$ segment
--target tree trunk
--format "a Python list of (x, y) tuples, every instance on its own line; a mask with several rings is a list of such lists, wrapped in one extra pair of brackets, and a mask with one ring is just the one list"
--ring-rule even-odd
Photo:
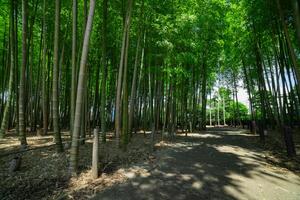
[(22, 0), (22, 61), (21, 72), (19, 88), (19, 136), (21, 145), (27, 145), (25, 129), (25, 76), (27, 60), (27, 33), (28, 17), (27, 10), (28, 4), (27, 0)]
[(77, 80), (76, 71), (77, 67), (76, 58), (77, 51), (76, 53), (77, 45), (77, 0), (73, 0), (72, 15), (72, 66), (71, 90), (71, 97), (70, 120), (70, 134), (72, 137), (75, 114), (75, 110), (76, 92), (76, 84)]
[(241, 124), (240, 113), (239, 104), (237, 92), (238, 92), (237, 89), (237, 84), (235, 74), (234, 77), (234, 83), (235, 97), (236, 103), (237, 117), (237, 125), (240, 126)]
[(76, 107), (75, 112), (75, 116), (72, 141), (70, 156), (70, 170), (74, 175), (77, 171), (78, 163), (79, 145), (78, 147), (79, 142), (78, 141), (80, 130), (80, 124), (82, 113), (82, 107), (84, 95), (84, 88), (86, 84), (86, 78), (85, 80), (86, 72), (86, 66), (88, 54), (89, 46), (90, 34), (91, 36), (95, 7), (95, 1), (97, 0), (91, 0), (90, 5), (88, 19), (85, 31), (81, 59), (80, 66), (80, 70), (77, 90)]
[(105, 108), (106, 104), (106, 86), (107, 66), (107, 41), (106, 43), (107, 37), (107, 27), (108, 7), (108, 0), (103, 0), (103, 14), (102, 33), (102, 71), (103, 73), (102, 77), (103, 77), (101, 85), (101, 103), (100, 107), (101, 113), (101, 132), (102, 140), (105, 144), (106, 140), (106, 112)]
[(292, 0), (293, 12), (295, 27), (297, 35), (298, 45), (299, 48), (300, 46), (300, 18), (299, 1), (297, 0)]
[(122, 79), (124, 80), (123, 76), (123, 72), (124, 74), (126, 73), (124, 69), (125, 67), (125, 63), (126, 65), (128, 64), (123, 61), (127, 60), (126, 55), (125, 56), (128, 46), (128, 44), (127, 44), (130, 27), (131, 19), (131, 14), (132, 10), (133, 0), (128, 0), (128, 4), (125, 22), (124, 26), (122, 44), (120, 62), (118, 76), (117, 84), (116, 101), (115, 121), (115, 127), (117, 144), (119, 147), (120, 143), (121, 121), (121, 105), (122, 85)]
[(130, 100), (130, 104), (129, 109), (130, 107), (129, 114), (129, 131), (131, 134), (132, 130), (132, 127), (134, 115), (134, 110), (136, 94), (136, 86), (138, 69), (139, 61), (139, 57), (141, 42), (141, 33), (139, 33), (137, 44), (135, 59), (134, 69), (132, 81), (131, 92)]
[(202, 64), (203, 69), (201, 70), (203, 70), (202, 85), (202, 99), (201, 116), (202, 114), (201, 119), (201, 125), (200, 130), (206, 130), (206, 104), (207, 96), (206, 91), (207, 87), (206, 83), (207, 85), (207, 73), (206, 66), (207, 68), (205, 61), (203, 61), (203, 66)]
[(12, 104), (13, 97), (12, 93), (13, 89), (13, 85), (15, 66), (15, 37), (14, 20), (15, 4), (15, 0), (11, 0), (10, 19), (10, 62), (10, 69), (9, 82), (8, 86), (7, 101), (4, 110), (1, 126), (0, 133), (0, 138), (3, 138), (8, 127), (8, 122), (11, 104)]
[(255, 116), (252, 96), (251, 95), (251, 90), (250, 83), (247, 71), (244, 60), (242, 58), (242, 67), (246, 83), (247, 91), (249, 99), (250, 108), (251, 118), (251, 126), (250, 124), (251, 133), (255, 134), (256, 133), (255, 120)]
[(224, 94), (222, 99), (223, 109), (223, 125), (226, 126), (226, 114), (225, 101), (225, 94)]
[(266, 119), (265, 102), (265, 97), (264, 82), (261, 59), (258, 49), (258, 44), (255, 44), (255, 52), (256, 62), (258, 74), (258, 86), (260, 102), (261, 112), (261, 117), (259, 125), (259, 133), (261, 142), (264, 143), (265, 141), (265, 137), (264, 132)]
[(43, 122), (43, 131), (44, 135), (46, 135), (48, 131), (48, 93), (46, 87), (47, 89), (47, 58), (46, 60), (47, 54), (47, 33), (46, 14), (46, 0), (44, 0), (43, 11), (43, 54), (42, 73), (42, 100)]
[(53, 69), (53, 75), (52, 96), (52, 108), (53, 116), (52, 114), (53, 120), (54, 141), (56, 144), (57, 148), (57, 152), (62, 152), (63, 150), (62, 140), (61, 137), (59, 125), (59, 103), (58, 84), (59, 78), (58, 80), (59, 74), (59, 54), (58, 56), (59, 44), (60, 20), (60, 0), (56, 0), (55, 3), (55, 23), (54, 38), (54, 42)]
[(211, 127), (212, 125), (212, 102), (211, 93), (213, 92), (210, 92), (210, 98), (209, 107), (210, 105), (209, 114), (209, 121)]
[(286, 40), (287, 40), (288, 50), (289, 50), (289, 54), (291, 58), (295, 72), (297, 80), (297, 89), (299, 92), (300, 94), (300, 70), (298, 64), (296, 55), (292, 45), (290, 37), (288, 31), (286, 23), (284, 19), (283, 12), (279, 2), (279, 0), (276, 0), (277, 4), (278, 11), (280, 16), (280, 21), (282, 25)]
[(217, 121), (219, 127), (220, 125), (220, 101), (219, 94), (218, 92), (217, 103)]

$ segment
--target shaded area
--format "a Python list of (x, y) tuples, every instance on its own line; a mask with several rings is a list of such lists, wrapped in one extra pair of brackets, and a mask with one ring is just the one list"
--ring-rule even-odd
[(155, 167), (148, 167), (148, 173), (142, 174), (127, 174), (130, 180), (125, 183), (114, 186), (96, 195), (94, 199), (102, 199), (106, 200), (115, 199), (129, 200), (136, 199), (223, 199), (299, 199), (300, 195), (300, 184), (299, 177), (290, 172), (271, 168), (265, 161), (260, 149), (255, 141), (255, 136), (246, 135), (236, 129), (224, 128), (226, 129), (209, 129), (207, 132), (198, 134), (191, 134), (187, 137), (181, 136), (177, 137), (173, 147), (156, 153), (157, 161)]
[[(39, 199), (64, 199), (74, 195), (76, 199), (86, 199), (85, 194), (91, 192), (85, 183), (92, 182), (90, 172), (91, 166), (92, 144), (92, 140), (87, 140), (84, 145), (80, 145), (80, 150), (79, 165), (80, 173), (78, 177), (70, 179), (69, 168), (69, 151), (67, 148), (64, 153), (57, 154), (54, 146), (47, 147), (52, 143), (52, 136), (34, 137), (28, 137), (28, 142), (31, 148), (41, 147), (46, 146), (46, 147), (22, 153), (22, 163), (19, 171), (13, 172), (9, 172), (9, 164), (14, 155), (0, 157), (0, 199)], [(150, 154), (150, 135), (145, 136), (141, 134), (135, 135), (130, 144), (130, 149), (125, 153), (114, 144), (116, 143), (108, 133), (107, 143), (101, 146), (101, 151), (104, 149), (106, 153), (101, 155), (100, 171), (104, 167), (105, 176), (101, 175), (90, 187), (103, 187), (107, 185), (111, 185), (118, 181), (118, 177), (121, 173), (115, 172), (124, 165), (127, 166), (133, 163), (141, 162), (146, 160)], [(14, 151), (19, 149), (19, 141), (14, 137), (10, 144), (5, 146), (1, 140), (0, 147), (0, 154)]]

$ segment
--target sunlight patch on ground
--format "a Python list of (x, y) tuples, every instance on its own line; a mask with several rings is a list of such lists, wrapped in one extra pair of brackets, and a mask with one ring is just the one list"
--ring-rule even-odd
[(197, 163), (193, 165), (197, 168), (202, 168), (202, 164), (198, 163)]
[(211, 175), (205, 175), (203, 179), (206, 181), (211, 182), (217, 182), (218, 180), (219, 179)]
[[(202, 138), (221, 138), (222, 136), (209, 133), (205, 132), (206, 133), (202, 132), (204, 133), (190, 133), (186, 134), (189, 136), (187, 137)], [(184, 137), (186, 137), (185, 134), (177, 134), (177, 136)]]
[(148, 190), (152, 188), (153, 186), (150, 184), (141, 184), (140, 187), (140, 189), (144, 190)]
[(192, 179), (194, 176), (195, 175), (187, 174), (181, 174), (181, 179), (185, 180), (183, 181), (188, 181)]
[(166, 173), (166, 175), (165, 176), (169, 178), (171, 177), (175, 177), (177, 175), (174, 173)]
[(199, 190), (202, 188), (203, 184), (203, 183), (199, 181), (196, 181), (192, 183), (192, 188)]
[(128, 172), (126, 173), (125, 171), (125, 176), (130, 179), (132, 179), (136, 177), (136, 174), (133, 172)]
[[(112, 174), (103, 174), (97, 179), (93, 179), (91, 175), (91, 170), (88, 170), (83, 173), (81, 173), (79, 177), (73, 178), (71, 179), (70, 184), (70, 188), (68, 188), (68, 193), (70, 193), (78, 191), (85, 189), (85, 190), (89, 190), (91, 185), (94, 185), (93, 189), (94, 191), (98, 191), (116, 184), (123, 183), (129, 179), (133, 179), (140, 176), (141, 177), (145, 178), (149, 176), (150, 176), (150, 174), (147, 170), (142, 167), (138, 166), (132, 166), (134, 167), (127, 168), (123, 168), (119, 169), (115, 172)], [(150, 188), (146, 185), (140, 185), (141, 189), (145, 189)], [(136, 181), (135, 185), (139, 185)]]

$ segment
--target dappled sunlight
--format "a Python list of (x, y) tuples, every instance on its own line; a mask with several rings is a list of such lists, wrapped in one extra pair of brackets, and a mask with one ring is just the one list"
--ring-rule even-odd
[[(228, 130), (216, 134), (212, 132), (207, 134), (203, 137), (199, 136), (201, 133), (184, 137), (180, 136), (176, 138), (176, 143), (172, 144), (170, 148), (165, 149), (156, 153), (157, 161), (155, 167), (144, 167), (147, 171), (147, 176), (143, 176), (136, 173), (135, 175), (130, 173), (130, 178), (122, 184), (117, 185), (96, 195), (94, 199), (165, 199), (197, 199), (201, 198), (216, 199), (228, 199), (253, 198), (253, 193), (257, 193), (255, 199), (260, 199), (276, 197), (283, 198), (284, 194), (279, 191), (286, 190), (296, 191), (296, 188), (300, 189), (300, 181), (298, 177), (292, 173), (281, 174), (277, 173), (276, 169), (270, 169), (267, 163), (262, 158), (262, 153), (259, 153), (257, 147), (248, 140), (253, 137), (245, 135), (233, 130)], [(283, 188), (275, 191), (270, 195), (263, 192), (275, 187)], [(126, 197), (122, 196), (126, 190)]]
[(247, 199), (262, 200), (269, 199), (300, 200), (300, 0), (258, 0), (118, 0), (51, 1), (33, 0), (1, 0), (0, 8), (0, 199), (53, 199), (156, 200), (234, 200)]
[[(207, 138), (220, 138), (221, 136), (213, 134), (207, 133), (188, 133), (189, 138), (190, 137)], [(182, 137), (186, 137), (185, 134), (178, 134), (178, 136)]]
[[(251, 198), (254, 192), (258, 191), (257, 199), (262, 199), (266, 197), (265, 191), (279, 197), (286, 193), (295, 196), (299, 194), (294, 192), (300, 188), (300, 178), (296, 175), (287, 170), (268, 164), (262, 150), (257, 145), (255, 137), (237, 129), (225, 128), (209, 128), (207, 132), (191, 133), (187, 137), (180, 134), (171, 140), (156, 141), (157, 152), (147, 160), (128, 166), (112, 167), (112, 172), (104, 173), (96, 180), (91, 178), (90, 157), (80, 156), (80, 177), (69, 179), (63, 175), (68, 173), (68, 157), (53, 153), (54, 147), (47, 147), (50, 149), (40, 150), (38, 155), (33, 152), (28, 152), (25, 156), (24, 170), (33, 169), (29, 171), (31, 177), (40, 176), (40, 171), (46, 177), (51, 172), (56, 175), (41, 188), (47, 187), (51, 190), (55, 188), (46, 185), (55, 182), (62, 188), (72, 192), (72, 196), (76, 197), (85, 194), (90, 198), (99, 199), (176, 199), (199, 199), (199, 197), (210, 199), (240, 199), (240, 197)], [(150, 134), (138, 133), (133, 139), (132, 144), (134, 144), (127, 154), (115, 148), (110, 149), (108, 157), (117, 157), (116, 161), (134, 159), (131, 154), (140, 157), (138, 151), (149, 145)], [(48, 136), (39, 137), (33, 136), (28, 138), (33, 147), (40, 145), (47, 145), (52, 142), (52, 137)], [(85, 146), (79, 146), (83, 155), (90, 155), (92, 148), (92, 140), (87, 140)], [(103, 147), (107, 148), (113, 145), (115, 141), (109, 136), (107, 142)], [(49, 167), (45, 168), (39, 163), (47, 163)], [(22, 171), (17, 173), (22, 176), (27, 171)], [(28, 163), (29, 159), (33, 155), (37, 156)]]
[[(50, 131), (48, 135), (38, 136), (37, 137), (36, 132), (33, 132), (28, 134), (27, 139), (28, 147), (30, 148), (45, 147), (49, 146), (54, 145), (53, 135), (52, 134)], [(11, 131), (8, 136), (3, 139), (0, 139), (0, 154), (4, 154), (4, 153), (13, 151), (18, 151), (20, 147), (20, 142), (18, 138), (16, 135), (15, 131)], [(62, 132), (62, 137), (63, 141), (70, 141), (70, 139), (69, 132)]]
[(197, 190), (199, 190), (203, 187), (203, 183), (199, 181), (194, 181), (196, 182), (193, 182), (191, 187)]

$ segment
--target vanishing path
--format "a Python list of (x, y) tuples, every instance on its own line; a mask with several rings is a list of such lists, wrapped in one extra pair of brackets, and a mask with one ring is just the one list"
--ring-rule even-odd
[(174, 142), (170, 148), (166, 148), (157, 152), (156, 157), (155, 165), (149, 168), (147, 173), (143, 174), (128, 174), (129, 180), (122, 184), (114, 186), (96, 195), (95, 199), (108, 200), (134, 200), (147, 199), (152, 200), (168, 199), (173, 200), (226, 199), (253, 199), (262, 200), (266, 199), (275, 200), (300, 200), (300, 178), (292, 172), (269, 165), (254, 141), (254, 136), (243, 134), (240, 130), (225, 128), (227, 129), (211, 129), (202, 134), (191, 134), (187, 138), (181, 137)]

